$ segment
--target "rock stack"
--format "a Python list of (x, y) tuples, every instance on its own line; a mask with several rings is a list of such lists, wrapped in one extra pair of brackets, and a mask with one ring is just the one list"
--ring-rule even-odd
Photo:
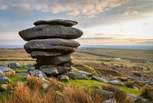
[(77, 22), (76, 21), (68, 20), (56, 19), (58, 20), (51, 20), (49, 21), (41, 20), (34, 22), (35, 27), (30, 28), (19, 32), (19, 35), (26, 41), (28, 41), (29, 42), (25, 44), (24, 47), (27, 52), (31, 54), (32, 58), (34, 58), (36, 59), (36, 63), (35, 68), (38, 69), (39, 69), (49, 76), (57, 76), (61, 74), (64, 74), (71, 70), (71, 66), (72, 64), (71, 59), (71, 55), (80, 44), (72, 39), (76, 39), (82, 36), (83, 32), (78, 29), (71, 26), (73, 26), (77, 24)]

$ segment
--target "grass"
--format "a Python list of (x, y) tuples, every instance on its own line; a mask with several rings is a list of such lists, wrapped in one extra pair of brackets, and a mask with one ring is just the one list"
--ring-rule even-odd
[(22, 82), (26, 82), (26, 79), (24, 77), (16, 75), (17, 76), (11, 77), (9, 79), (11, 83)]
[(130, 88), (129, 88), (125, 86), (118, 86), (116, 87), (123, 91), (129, 94), (141, 95), (139, 94), (141, 94), (141, 90)]
[(70, 80), (64, 83), (81, 88), (85, 88), (88, 89), (86, 88), (91, 89), (96, 88), (100, 88), (102, 84), (102, 82), (100, 82), (93, 80)]
[[(101, 88), (102, 85), (104, 85), (106, 84), (98, 81), (92, 80), (70, 80), (66, 82), (64, 82), (64, 83), (74, 86), (81, 88), (83, 88), (91, 90), (97, 88)], [(131, 94), (140, 95), (141, 93), (141, 91), (137, 89), (129, 88), (125, 86), (114, 86), (121, 90), (129, 94)]]

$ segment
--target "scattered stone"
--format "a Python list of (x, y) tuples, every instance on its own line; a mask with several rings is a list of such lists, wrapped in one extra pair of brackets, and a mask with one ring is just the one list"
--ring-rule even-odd
[(128, 94), (128, 98), (130, 99), (132, 103), (152, 103), (150, 102), (146, 99), (140, 96), (132, 95), (133, 94)]
[(83, 73), (70, 71), (70, 73), (69, 71), (67, 75), (72, 79), (88, 79), (89, 77), (87, 74)]
[(61, 25), (70, 27), (75, 25), (78, 24), (76, 21), (68, 20), (57, 19), (55, 20), (47, 20), (49, 21), (45, 20), (39, 20), (35, 22), (34, 23), (35, 26), (41, 25), (45, 25), (43, 24), (47, 25), (45, 24), (52, 25)]
[(18, 63), (11, 63), (7, 64), (8, 67), (14, 69), (21, 67), (20, 66), (20, 64)]
[(48, 83), (43, 83), (42, 86), (43, 89), (46, 90), (48, 89), (49, 85)]
[(8, 67), (2, 66), (0, 66), (0, 74), (6, 75), (10, 76), (8, 75), (15, 75), (15, 71)]
[(94, 98), (97, 94), (98, 95), (104, 99), (102, 100), (108, 100), (114, 97), (114, 93), (113, 92), (101, 89), (98, 89), (94, 90), (94, 96), (95, 94)]
[(119, 85), (123, 86), (125, 84), (118, 80), (112, 80), (110, 81), (109, 82), (109, 83), (115, 85)]
[(42, 71), (38, 70), (29, 69), (28, 72), (30, 75), (31, 76), (35, 76), (41, 78), (46, 78), (47, 77), (46, 74), (45, 75)]
[(6, 76), (2, 75), (0, 75), (0, 84), (6, 84), (10, 81), (9, 80)]
[(60, 75), (59, 78), (59, 80), (64, 81), (68, 81), (69, 79), (70, 78), (66, 75)]
[(143, 76), (142, 75), (141, 72), (135, 71), (133, 71), (133, 75), (139, 77)]
[(25, 66), (30, 67), (34, 67), (34, 65), (32, 64), (28, 64)]
[(57, 38), (70, 39), (74, 39), (78, 38), (83, 35), (82, 31), (81, 31), (78, 29), (70, 27), (66, 27), (58, 25), (51, 26), (49, 25), (41, 25), (39, 26), (38, 26), (24, 30), (19, 32), (20, 36), (25, 40), (27, 41), (35, 39), (42, 39), (53, 38)]
[(92, 76), (92, 79), (95, 80), (102, 82), (108, 83), (108, 80), (105, 79), (101, 77), (96, 76)]
[(0, 89), (1, 90), (7, 91), (6, 90), (8, 89), (8, 85), (6, 84), (1, 84)]
[(142, 88), (142, 92), (141, 96), (145, 98), (153, 101), (153, 87), (148, 85), (146, 85)]

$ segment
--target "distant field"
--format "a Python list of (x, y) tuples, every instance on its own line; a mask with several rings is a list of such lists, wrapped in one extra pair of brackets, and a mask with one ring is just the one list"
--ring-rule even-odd
[(101, 49), (100, 48), (98, 49), (99, 48), (94, 49), (90, 49), (91, 48), (87, 49), (80, 49), (79, 52), (81, 52), (95, 55), (100, 56), (107, 57), (120, 58), (133, 60), (138, 61), (142, 61), (146, 62), (144, 61), (149, 61), (153, 62), (153, 50), (136, 50), (120, 49), (103, 49), (105, 48)]
[[(73, 53), (72, 58), (73, 56), (73, 62), (76, 63), (82, 64), (87, 63), (97, 64), (98, 63), (105, 63), (118, 65), (135, 66), (135, 65), (149, 67), (147, 68), (152, 68), (153, 66), (153, 52), (151, 49), (150, 51), (144, 50), (131, 50), (113, 49), (79, 49), (77, 52)], [(26, 53), (24, 49), (0, 49), (0, 64), (3, 64), (14, 61), (20, 62), (25, 64), (30, 63), (35, 63), (35, 60), (31, 58), (29, 54)]]

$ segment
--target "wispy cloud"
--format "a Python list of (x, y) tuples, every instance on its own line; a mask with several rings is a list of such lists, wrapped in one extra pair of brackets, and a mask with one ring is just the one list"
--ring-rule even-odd
[(96, 38), (89, 38), (79, 39), (78, 41), (82, 44), (95, 44), (93, 45), (101, 44), (105, 45), (105, 44), (110, 45), (114, 44), (113, 45), (115, 44), (116, 45), (131, 45), (135, 44), (133, 45), (144, 44), (148, 44), (153, 45), (153, 39), (134, 39), (128, 38), (124, 39), (122, 38), (123, 39), (116, 38), (109, 37), (111, 38), (109, 38), (103, 37), (99, 38), (98, 39)]
[(15, 9), (15, 11), (21, 11), (30, 12), (35, 11), (46, 12), (56, 14), (61, 13), (65, 13), (72, 16), (84, 15), (85, 16), (95, 16), (95, 15), (100, 13), (111, 8), (119, 6), (125, 3), (128, 0), (62, 0), (64, 1), (58, 0), (14, 0), (16, 1), (8, 0), (0, 0), (0, 10)]

